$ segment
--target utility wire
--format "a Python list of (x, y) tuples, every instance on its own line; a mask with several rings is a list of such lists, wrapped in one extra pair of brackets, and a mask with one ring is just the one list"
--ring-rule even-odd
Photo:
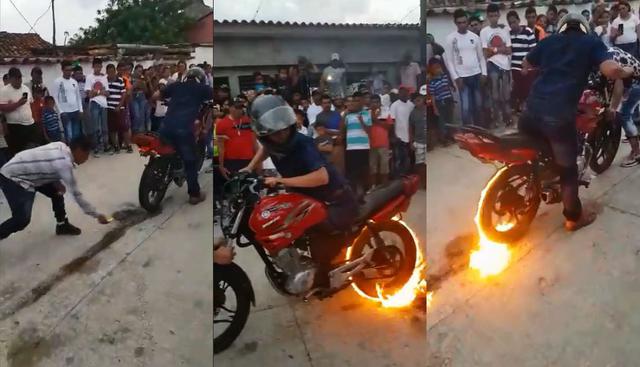
[(48, 7), (36, 20), (31, 28), (31, 30), (32, 30), (37, 33), (34, 28), (41, 19), (48, 13), (51, 8), (53, 3), (50, 3)]
[(32, 30), (33, 28), (33, 27), (30, 22), (29, 22), (18, 8), (13, 1), (14, 0), (9, 0), (9, 1), (13, 6), (25, 22), (29, 25)]
[(402, 23), (405, 19), (419, 8), (420, 8), (420, 5), (419, 5), (415, 7), (411, 10), (402, 18), (401, 19), (399, 22), (400, 23)]
[(264, 1), (265, 0), (260, 0), (260, 2), (252, 20), (252, 21), (256, 21), (255, 20), (261, 8)]

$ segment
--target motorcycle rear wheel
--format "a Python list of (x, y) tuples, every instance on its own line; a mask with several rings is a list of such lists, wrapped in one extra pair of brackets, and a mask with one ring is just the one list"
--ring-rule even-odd
[(622, 134), (622, 128), (618, 122), (602, 122), (595, 130), (588, 142), (591, 147), (593, 152), (592, 157), (589, 163), (589, 167), (597, 174), (601, 174), (609, 168), (613, 162), (615, 158), (620, 145)]
[[(535, 182), (530, 193), (529, 203), (526, 203), (526, 192), (522, 192), (530, 182), (533, 166), (528, 164), (505, 167), (490, 179), (490, 186), (486, 189), (485, 196), (480, 205), (479, 225), (488, 239), (495, 242), (509, 244), (521, 239), (526, 233), (537, 213), (541, 201), (540, 188), (539, 182)], [(516, 206), (515, 202), (501, 203), (497, 200), (517, 200), (523, 204), (518, 207), (512, 208), (513, 212), (518, 211), (515, 215), (510, 212), (511, 220), (515, 219), (513, 226), (505, 230), (500, 230), (496, 227), (501, 223), (494, 220), (494, 214), (500, 216), (495, 209), (502, 209), (502, 204), (509, 206)]]
[[(386, 281), (383, 279), (367, 279), (361, 274), (353, 276), (353, 283), (357, 288), (368, 296), (374, 298), (378, 298), (378, 294), (376, 284), (381, 283), (383, 291), (382, 294), (384, 296), (393, 294), (399, 290), (408, 282), (412, 275), (416, 265), (417, 249), (417, 243), (410, 229), (403, 223), (396, 221), (387, 221), (374, 224), (374, 227), (379, 234), (386, 232), (393, 233), (401, 239), (401, 243), (402, 261), (398, 268), (398, 272), (390, 279)], [(366, 249), (375, 243), (371, 232), (366, 226), (353, 243), (350, 259), (356, 259), (364, 255)]]
[(168, 176), (170, 175), (169, 169), (170, 169), (167, 159), (158, 158), (154, 159), (151, 159), (144, 169), (139, 186), (139, 201), (141, 206), (150, 213), (154, 213), (159, 211), (161, 207), (161, 203), (165, 195), (171, 180)]
[[(237, 339), (247, 322), (253, 297), (253, 293), (249, 279), (244, 271), (234, 263), (227, 265), (214, 264), (214, 353), (216, 354), (225, 350)], [(218, 316), (220, 311), (226, 309), (227, 299), (225, 292), (230, 287), (235, 295), (235, 302), (236, 308), (233, 312), (233, 317), (228, 324), (227, 328), (216, 337), (215, 332), (216, 316)], [(218, 320), (217, 324), (222, 324), (223, 320)]]

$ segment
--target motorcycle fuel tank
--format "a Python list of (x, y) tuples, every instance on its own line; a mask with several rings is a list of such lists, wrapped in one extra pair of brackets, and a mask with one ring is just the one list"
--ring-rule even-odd
[(307, 196), (295, 193), (286, 193), (262, 198), (256, 205), (249, 220), (249, 225), (257, 240), (271, 255), (275, 255), (282, 249), (287, 247), (295, 240), (300, 237), (310, 228), (324, 221), (327, 217), (327, 210), (323, 203)]

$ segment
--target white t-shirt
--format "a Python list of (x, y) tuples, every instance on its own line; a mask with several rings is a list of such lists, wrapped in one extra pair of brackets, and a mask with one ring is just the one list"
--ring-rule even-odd
[(617, 30), (620, 24), (623, 24), (623, 34), (618, 36), (615, 40), (615, 45), (633, 43), (637, 41), (637, 37), (636, 28), (640, 23), (640, 19), (634, 14), (630, 14), (629, 18), (623, 21), (619, 15), (612, 23), (612, 28)]
[(395, 131), (396, 136), (405, 143), (409, 143), (410, 138), (409, 133), (409, 119), (410, 115), (414, 108), (414, 104), (410, 101), (404, 102), (400, 100), (396, 100), (391, 106), (390, 111), (390, 115), (395, 121), (394, 125)]
[(417, 77), (421, 74), (421, 70), (419, 64), (415, 62), (411, 62), (409, 65), (400, 67), (401, 84), (408, 87), (413, 88), (414, 93), (417, 88)]
[[(487, 26), (480, 31), (480, 37), (483, 48), (488, 48), (511, 47), (511, 38), (509, 32), (506, 27), (499, 27), (494, 28)], [(511, 70), (511, 64), (509, 55), (499, 54), (495, 54), (486, 61), (491, 62), (503, 70)]]
[(309, 123), (310, 124), (311, 124), (315, 123), (317, 115), (321, 112), (323, 111), (322, 106), (318, 105), (316, 105), (312, 102), (309, 106), (307, 110), (307, 116)]
[(18, 89), (16, 89), (10, 84), (0, 88), (0, 104), (6, 104), (18, 102), (22, 97), (23, 93), (28, 93), (27, 103), (24, 104), (13, 111), (4, 113), (8, 124), (16, 124), (28, 126), (33, 124), (34, 122), (30, 105), (33, 101), (31, 92), (27, 86), (23, 85)]
[(463, 34), (456, 31), (448, 36), (445, 43), (445, 58), (447, 66), (453, 80), (463, 77), (467, 77), (480, 74), (487, 75), (486, 64), (479, 36), (470, 31)]
[(60, 77), (55, 80), (51, 89), (51, 94), (55, 101), (58, 109), (60, 113), (69, 113), (77, 111), (83, 112), (82, 100), (79, 87), (78, 82), (72, 78), (67, 79)]
[[(86, 76), (85, 91), (88, 92), (95, 89), (103, 90), (108, 90), (108, 81), (107, 76), (103, 74), (98, 76), (91, 74)], [(107, 97), (103, 95), (99, 95), (92, 98), (91, 97), (91, 101), (98, 103), (101, 107), (106, 108), (107, 106)], [(94, 87), (98, 81), (102, 86), (101, 88), (94, 88)]]

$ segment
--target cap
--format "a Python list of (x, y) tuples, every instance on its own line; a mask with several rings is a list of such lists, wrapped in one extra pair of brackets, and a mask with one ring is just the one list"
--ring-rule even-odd
[(419, 90), (419, 94), (425, 96), (426, 96), (427, 92), (427, 85), (425, 84), (426, 85), (422, 85)]
[(334, 53), (331, 55), (331, 59), (332, 61), (335, 60), (340, 60), (340, 55), (338, 53)]

